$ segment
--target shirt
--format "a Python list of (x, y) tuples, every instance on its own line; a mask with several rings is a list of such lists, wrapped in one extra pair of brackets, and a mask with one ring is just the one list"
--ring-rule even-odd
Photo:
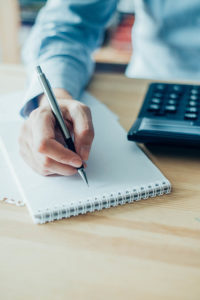
[[(44, 72), (50, 81), (52, 88), (62, 88), (66, 90), (77, 100), (93, 74), (94, 64), (92, 57), (92, 52), (101, 45), (105, 28), (107, 24), (117, 8), (118, 0), (49, 0), (45, 6), (39, 13), (35, 24), (23, 50), (23, 59), (27, 67), (29, 79), (25, 102), (21, 112), (24, 117), (28, 116), (31, 111), (37, 107), (37, 96), (41, 94), (42, 90), (34, 71), (35, 66), (40, 64)], [(183, 80), (181, 79), (194, 80), (200, 79), (200, 4), (199, 0), (180, 0), (176, 1), (170, 0), (133, 0), (136, 17), (132, 32), (133, 52), (131, 60), (125, 74), (130, 77), (145, 78)]]

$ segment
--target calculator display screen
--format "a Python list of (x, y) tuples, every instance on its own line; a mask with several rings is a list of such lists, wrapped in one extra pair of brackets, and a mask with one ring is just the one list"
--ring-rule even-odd
[(183, 134), (192, 134), (199, 135), (200, 137), (200, 129), (198, 126), (194, 126), (192, 121), (187, 123), (179, 121), (158, 120), (146, 118), (143, 118), (139, 127), (139, 131), (145, 131), (169, 133), (174, 132), (172, 133)]

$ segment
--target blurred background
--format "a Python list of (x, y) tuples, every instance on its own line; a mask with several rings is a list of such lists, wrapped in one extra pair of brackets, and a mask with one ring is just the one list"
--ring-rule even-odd
[[(21, 63), (21, 59), (20, 55), (21, 49), (27, 38), (34, 23), (39, 10), (44, 6), (47, 0), (0, 0), (0, 63)], [(96, 70), (101, 71), (124, 72), (125, 69), (130, 59), (132, 53), (131, 34), (132, 26), (134, 23), (134, 9), (132, 0), (120, 0), (117, 11), (108, 25), (105, 31), (104, 40), (100, 48), (94, 54), (94, 58), (96, 62)]]

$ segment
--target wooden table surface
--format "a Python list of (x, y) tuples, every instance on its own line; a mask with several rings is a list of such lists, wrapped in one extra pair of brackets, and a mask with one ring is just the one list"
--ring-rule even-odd
[[(173, 191), (171, 195), (159, 197), (86, 215), (63, 220), (43, 225), (34, 225), (25, 207), (18, 207), (0, 202), (0, 289), (1, 299), (132, 299), (137, 300), (174, 299), (189, 300), (200, 299), (200, 159), (199, 149), (164, 148), (146, 149), (146, 151), (153, 161), (173, 184)], [(88, 90), (121, 117), (119, 122), (128, 130), (136, 116), (149, 81), (128, 79), (120, 75), (100, 74), (95, 76)], [(2, 66), (0, 68), (0, 94), (22, 89), (25, 85), (25, 73), (22, 66)]]

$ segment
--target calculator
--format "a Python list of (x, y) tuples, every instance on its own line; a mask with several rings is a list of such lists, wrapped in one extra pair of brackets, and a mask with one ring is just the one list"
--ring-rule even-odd
[(129, 140), (141, 143), (157, 144), (196, 145), (200, 146), (200, 85), (173, 84), (163, 83), (153, 83), (150, 84), (140, 111), (136, 120), (128, 133), (128, 140)]

